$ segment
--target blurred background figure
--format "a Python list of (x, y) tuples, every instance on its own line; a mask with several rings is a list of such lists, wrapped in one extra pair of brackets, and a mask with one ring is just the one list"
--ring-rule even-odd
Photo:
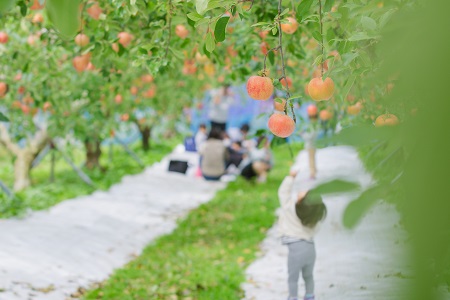
[(230, 90), (230, 86), (226, 83), (223, 87), (217, 90), (211, 91), (212, 96), (212, 100), (210, 104), (209, 117), (210, 122), (211, 126), (211, 129), (216, 128), (220, 129), (222, 131), (226, 131), (229, 109), (234, 101), (233, 96)]
[(212, 128), (209, 133), (208, 138), (201, 146), (198, 150), (199, 154), (201, 155), (200, 160), (200, 166), (203, 177), (207, 180), (214, 181), (220, 181), (221, 176), (225, 174), (225, 170), (226, 162), (228, 158), (228, 152), (223, 142), (223, 138), (222, 133), (219, 128)]
[(208, 136), (206, 125), (202, 123), (203, 124), (200, 124), (199, 128), (195, 136), (195, 143), (197, 151), (198, 151), (203, 143), (207, 140)]
[(270, 148), (270, 143), (269, 139), (265, 136), (259, 136), (256, 147), (253, 148), (249, 151), (245, 161), (242, 162), (243, 167), (241, 171), (241, 175), (248, 180), (250, 180), (256, 177), (257, 182), (266, 182), (268, 172), (272, 169), (273, 165), (273, 155)]
[(309, 115), (310, 122), (305, 130), (300, 134), (304, 141), (304, 148), (308, 151), (309, 161), (310, 179), (315, 179), (317, 174), (316, 159), (316, 142), (319, 131), (318, 130), (317, 114)]

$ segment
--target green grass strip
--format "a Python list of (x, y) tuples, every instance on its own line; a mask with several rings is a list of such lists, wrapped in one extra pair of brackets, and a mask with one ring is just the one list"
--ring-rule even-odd
[[(266, 232), (273, 224), (275, 220), (274, 212), (279, 205), (277, 191), (292, 162), (287, 147), (283, 145), (275, 148), (275, 167), (270, 173), (267, 183), (263, 184), (248, 183), (241, 178), (228, 184), (227, 188), (217, 193), (214, 199), (193, 211), (183, 220), (179, 221), (178, 227), (172, 234), (161, 237), (147, 247), (139, 257), (114, 273), (106, 282), (100, 283), (96, 289), (90, 291), (85, 295), (85, 299), (147, 300), (152, 299), (202, 299), (209, 300), (240, 299), (244, 296), (239, 286), (245, 281), (245, 269), (255, 259), (260, 243), (266, 236)], [(301, 149), (297, 144), (294, 148), (294, 154)]]
[[(0, 219), (23, 214), (27, 209), (38, 210), (46, 209), (68, 199), (90, 194), (96, 190), (107, 190), (114, 184), (120, 182), (123, 176), (142, 172), (143, 168), (119, 146), (115, 145), (113, 148), (113, 159), (109, 163), (109, 151), (108, 147), (102, 147), (101, 165), (107, 169), (105, 171), (97, 170), (88, 170), (83, 167), (83, 171), (91, 178), (96, 187), (92, 187), (84, 183), (72, 169), (63, 159), (60, 154), (56, 152), (55, 179), (53, 183), (49, 183), (50, 165), (51, 159), (49, 154), (31, 173), (32, 179), (32, 186), (23, 191), (16, 194), (17, 200), (13, 201), (9, 200), (0, 190)], [(150, 165), (161, 160), (165, 156), (180, 142), (180, 138), (175, 138), (159, 143), (152, 144), (151, 149), (147, 153), (142, 150), (140, 144), (138, 143), (131, 146), (132, 150), (139, 156), (145, 165)], [(0, 153), (0, 179), (5, 182), (8, 186), (12, 187), (14, 178), (10, 175), (14, 173), (13, 165), (8, 154), (4, 153)], [(80, 166), (84, 161), (84, 152), (82, 148), (74, 148), (69, 154), (76, 165)]]

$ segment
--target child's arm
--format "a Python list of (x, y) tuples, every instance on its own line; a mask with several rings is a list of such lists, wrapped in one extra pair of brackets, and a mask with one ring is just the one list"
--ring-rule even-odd
[(290, 199), (292, 191), (292, 189), (295, 177), (297, 173), (298, 172), (292, 171), (291, 171), (289, 176), (286, 176), (279, 188), (278, 193), (279, 199), (281, 206), (282, 206), (287, 203)]

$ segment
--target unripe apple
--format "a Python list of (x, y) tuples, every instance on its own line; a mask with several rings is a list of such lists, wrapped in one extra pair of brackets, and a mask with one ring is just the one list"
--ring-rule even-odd
[(250, 97), (256, 100), (267, 100), (272, 96), (274, 89), (274, 87), (271, 79), (267, 77), (257, 76), (252, 76), (248, 79), (246, 88), (248, 93)]

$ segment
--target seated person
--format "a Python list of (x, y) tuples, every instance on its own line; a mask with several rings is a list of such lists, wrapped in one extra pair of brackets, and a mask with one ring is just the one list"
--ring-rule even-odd
[(222, 132), (217, 128), (211, 128), (208, 138), (201, 146), (198, 151), (201, 155), (200, 162), (200, 166), (203, 177), (207, 180), (216, 181), (220, 180), (221, 176), (225, 174), (225, 164), (228, 158), (228, 153), (225, 146), (223, 142)]
[(206, 125), (202, 123), (202, 124), (199, 125), (199, 128), (195, 136), (195, 144), (197, 151), (199, 150), (201, 146), (207, 139), (207, 130)]
[(258, 137), (257, 146), (249, 151), (247, 163), (246, 163), (241, 171), (241, 175), (248, 180), (250, 180), (256, 177), (258, 182), (265, 182), (267, 178), (267, 174), (273, 166), (273, 157), (272, 153), (270, 149), (270, 143), (269, 139), (265, 136)]

